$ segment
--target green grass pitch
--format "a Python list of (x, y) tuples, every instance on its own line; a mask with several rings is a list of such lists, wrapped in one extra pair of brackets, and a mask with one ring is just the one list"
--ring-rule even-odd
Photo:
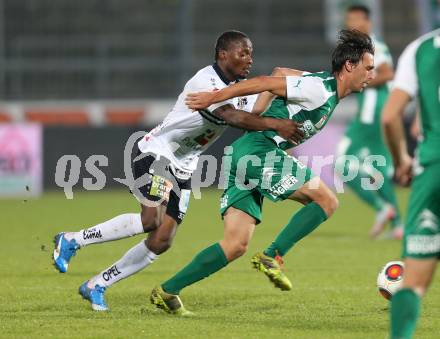
[[(177, 235), (173, 247), (151, 266), (142, 272), (113, 286), (106, 294), (111, 311), (107, 313), (94, 313), (76, 292), (80, 284), (121, 257), (130, 247), (141, 240), (142, 236), (83, 248), (73, 259), (68, 274), (57, 273), (51, 264), (52, 236), (60, 231), (78, 230), (122, 213), (138, 211), (138, 204), (126, 191), (76, 192), (73, 200), (67, 200), (61, 192), (46, 193), (42, 198), (25, 202), (18, 200), (0, 200), (0, 337), (62, 338), (67, 337), (90, 338), (300, 338), (386, 338), (388, 334), (388, 303), (378, 293), (375, 286), (376, 275), (383, 264), (399, 257), (400, 247), (398, 242), (389, 240), (371, 241), (366, 237), (374, 214), (350, 193), (339, 195), (340, 207), (333, 217), (298, 245), (285, 257), (286, 271), (294, 286), (291, 292), (282, 292), (272, 287), (264, 275), (253, 270), (249, 261), (253, 253), (264, 248), (273, 238), (299, 205), (293, 202), (265, 203), (263, 223), (258, 226), (247, 254), (217, 274), (183, 291), (182, 298), (187, 308), (197, 313), (196, 317), (187, 319), (175, 318), (154, 309), (148, 298), (152, 288), (169, 277), (191, 259), (196, 253), (222, 237), (222, 225), (218, 212), (220, 191), (202, 191), (202, 200), (191, 200), (188, 214)], [(423, 303), (422, 312), (417, 331), (417, 338), (438, 338), (440, 327), (440, 285), (435, 281)], [(400, 189), (399, 200), (402, 207), (406, 207), (408, 192)]]

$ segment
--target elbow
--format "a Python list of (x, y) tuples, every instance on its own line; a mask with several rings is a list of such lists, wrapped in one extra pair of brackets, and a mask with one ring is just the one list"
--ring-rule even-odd
[(275, 67), (272, 72), (271, 75), (274, 76), (281, 76), (285, 75), (284, 73), (284, 69), (281, 67)]
[(246, 121), (246, 117), (247, 113), (241, 114), (237, 112), (229, 112), (225, 111), (218, 115), (225, 121), (227, 125), (229, 125), (237, 127), (242, 127)]
[(384, 129), (388, 129), (392, 123), (392, 117), (385, 111), (383, 115), (382, 114), (381, 122)]

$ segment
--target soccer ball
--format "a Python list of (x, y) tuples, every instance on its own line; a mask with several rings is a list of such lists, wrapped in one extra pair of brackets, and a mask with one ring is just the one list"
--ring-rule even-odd
[(377, 279), (377, 286), (381, 295), (389, 301), (394, 293), (401, 287), (402, 283), (402, 277), (404, 269), (404, 263), (400, 261), (391, 261), (386, 264), (379, 273)]

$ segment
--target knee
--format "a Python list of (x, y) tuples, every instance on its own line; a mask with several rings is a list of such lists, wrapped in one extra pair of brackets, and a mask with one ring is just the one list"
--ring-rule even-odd
[(158, 227), (157, 223), (154, 217), (142, 212), (141, 215), (141, 221), (143, 228), (146, 233), (150, 232)]
[(338, 207), (339, 205), (339, 201), (335, 194), (332, 192), (327, 194), (318, 201), (317, 202), (325, 212), (327, 216), (327, 218), (331, 217)]
[(402, 286), (402, 288), (412, 289), (418, 296), (423, 297), (426, 293), (429, 287), (430, 283), (430, 282), (425, 280), (419, 279), (405, 279), (405, 277)]
[(147, 239), (146, 242), (147, 248), (157, 255), (159, 255), (167, 251), (172, 245), (172, 238), (163, 236), (159, 237), (156, 237), (152, 239)]
[(329, 216), (333, 214), (339, 206), (339, 201), (337, 197), (334, 193), (332, 193), (330, 199), (329, 206), (330, 214)]
[(234, 260), (245, 254), (248, 248), (248, 244), (247, 242), (239, 241), (235, 241), (228, 243), (224, 248), (225, 254), (229, 262), (230, 261)]
[(159, 238), (157, 242), (157, 248), (155, 252), (156, 254), (160, 254), (166, 252), (172, 245), (172, 238), (168, 237), (161, 237), (163, 238)]

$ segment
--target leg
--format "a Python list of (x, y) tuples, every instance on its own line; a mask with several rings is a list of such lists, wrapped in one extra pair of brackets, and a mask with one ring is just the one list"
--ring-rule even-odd
[(360, 171), (358, 175), (354, 178), (346, 183), (349, 187), (360, 199), (377, 212), (381, 210), (385, 202), (381, 196), (379, 195), (377, 191), (363, 189), (362, 184), (362, 174), (366, 174), (364, 172)]
[(360, 144), (355, 140), (348, 136), (344, 136), (339, 143), (337, 153), (338, 156), (355, 156), (360, 162), (356, 164), (349, 162), (344, 165), (344, 174), (351, 171), (358, 173), (354, 178), (346, 183), (355, 194), (363, 201), (377, 212), (381, 210), (384, 202), (383, 200), (376, 191), (364, 190), (362, 186), (362, 177), (369, 177), (359, 164), (364, 162), (366, 156), (370, 154), (377, 154), (373, 152), (366, 146), (364, 141)]
[(225, 215), (225, 220), (224, 237), (220, 242), (210, 246), (197, 254), (191, 262), (173, 277), (161, 285), (163, 289), (166, 293), (175, 295), (179, 294), (182, 289), (203, 279), (216, 272), (226, 266), (229, 262), (234, 260), (240, 256), (246, 251), (249, 240), (251, 237), (255, 227), (255, 219), (251, 217), (242, 211), (231, 207)]
[(401, 226), (401, 221), (400, 210), (397, 201), (394, 184), (391, 178), (384, 173), (384, 182), (381, 188), (379, 188), (378, 192), (382, 199), (393, 206), (395, 213), (394, 217), (391, 221), (391, 224), (392, 228), (393, 228)]
[(155, 207), (149, 207), (141, 204), (141, 214), (132, 213), (124, 214), (115, 217), (109, 220), (78, 232), (71, 232), (65, 233), (65, 238), (68, 240), (74, 239), (80, 247), (83, 247), (92, 244), (106, 242), (121, 239), (143, 233), (148, 233), (157, 227), (161, 223), (158, 223), (158, 218), (161, 206)]
[(157, 255), (161, 254), (168, 250), (171, 246), (176, 233), (178, 224), (173, 218), (167, 215), (164, 215), (163, 220), (159, 227), (150, 232), (146, 240), (146, 246), (153, 252)]
[(150, 297), (151, 302), (161, 309), (169, 313), (180, 315), (189, 315), (190, 313), (184, 307), (178, 295), (182, 289), (203, 279), (218, 271), (224, 267), (230, 262), (244, 254), (255, 227), (255, 219), (241, 210), (230, 207), (225, 214), (224, 221), (225, 226), (223, 239), (218, 243), (212, 245), (197, 254), (191, 262), (175, 275), (159, 287), (154, 288)]
[(73, 239), (81, 248), (91, 244), (106, 242), (121, 239), (139, 234), (145, 232), (142, 221), (141, 214), (135, 213), (127, 213), (115, 217), (109, 220), (86, 229), (81, 230), (77, 232), (68, 232), (64, 233), (66, 240), (70, 241)]
[(247, 250), (249, 242), (255, 229), (255, 219), (241, 210), (231, 207), (230, 207), (224, 215), (224, 237), (219, 243), (223, 250), (228, 261), (230, 262), (242, 256)]
[[(138, 272), (146, 267), (156, 260), (158, 256), (156, 253), (149, 249), (147, 240), (143, 240), (126, 252), (122, 258), (92, 278), (81, 285), (79, 291), (83, 298), (89, 300), (91, 303), (92, 309), (98, 311), (107, 311), (108, 307), (104, 298), (104, 293), (106, 289), (123, 279), (128, 277)], [(158, 208), (158, 210), (151, 214), (153, 208), (143, 208), (142, 213), (145, 217), (145, 212), (150, 214), (151, 219), (155, 222), (161, 222), (161, 217), (162, 209)], [(165, 228), (170, 223), (169, 219), (171, 219), (173, 225), (177, 223), (172, 218), (168, 217), (167, 222), (160, 225), (160, 226), (165, 225)], [(152, 229), (151, 224), (149, 229)]]
[(306, 183), (291, 195), (290, 194), (289, 199), (298, 201), (306, 205), (298, 211), (291, 219), (268, 248), (263, 253), (270, 257), (283, 256), (300, 240), (310, 233), (335, 212), (338, 206), (338, 201), (335, 195), (318, 177), (315, 177)]
[(77, 250), (90, 244), (106, 242), (133, 236), (150, 230), (153, 227), (154, 217), (156, 213), (155, 209), (151, 208), (147, 211), (143, 206), (141, 214), (131, 213), (121, 215), (87, 229), (76, 232), (60, 233), (55, 236), (55, 248), (53, 253), (54, 265), (62, 274), (66, 272), (71, 259), (76, 253)]
[[(157, 247), (152, 248), (150, 246), (149, 237), (127, 251), (122, 258), (89, 280), (87, 285), (90, 289), (98, 285), (107, 288), (119, 281), (132, 275), (143, 269), (156, 260), (159, 254), (163, 252), (157, 251)], [(170, 235), (170, 231), (174, 235), (177, 223), (174, 219), (167, 215), (161, 215), (164, 210), (158, 207), (156, 213), (151, 213), (152, 207), (143, 207), (143, 211), (151, 212), (150, 216), (154, 216), (154, 222), (162, 222), (159, 227), (149, 233), (154, 233), (159, 235), (154, 238), (160, 239), (162, 238), (169, 239)], [(151, 244), (157, 246), (157, 242)], [(151, 225), (148, 229), (152, 229)], [(160, 241), (158, 245), (162, 245)]]
[[(144, 225), (150, 232), (149, 237), (128, 251), (121, 259), (81, 286), (80, 293), (84, 298), (90, 300), (93, 309), (104, 310), (108, 309), (104, 299), (104, 295), (105, 289), (111, 286), (115, 283), (136, 273), (145, 268), (158, 258), (159, 254), (167, 250), (171, 245), (172, 240), (176, 232), (177, 226), (183, 220), (189, 198), (189, 190), (181, 189), (181, 192), (187, 192), (185, 198), (185, 203), (180, 200), (181, 196), (177, 195), (174, 190), (170, 193), (167, 205), (162, 204), (156, 207), (152, 207), (142, 206), (142, 210), (141, 214)], [(179, 188), (187, 187), (190, 182), (179, 182)]]
[[(130, 213), (117, 216), (112, 219), (89, 228), (76, 232), (60, 233), (55, 238), (55, 243), (56, 247), (53, 254), (55, 267), (61, 272), (66, 272), (71, 258), (79, 248), (92, 244), (116, 240), (151, 231), (157, 227), (160, 223), (157, 218), (162, 214), (158, 212), (163, 206), (151, 207), (141, 204), (141, 214)], [(165, 173), (161, 176), (150, 174), (150, 167), (155, 164), (155, 158), (152, 156), (147, 156), (133, 163), (133, 168), (134, 176), (137, 181), (135, 193), (136, 198), (140, 201), (145, 200), (153, 203), (164, 198), (158, 195), (167, 193), (152, 190), (153, 181), (154, 177), (167, 181), (166, 177), (170, 177), (171, 173)]]
[(391, 327), (392, 339), (397, 338), (412, 338), (415, 330), (416, 324), (419, 314), (421, 297), (425, 294), (432, 280), (437, 264), (437, 258), (421, 259), (408, 258), (404, 261), (405, 265), (403, 283), (403, 287), (392, 297), (391, 304)]
[(408, 206), (409, 206), (403, 242), (403, 257), (405, 257), (405, 265), (403, 277), (403, 288), (394, 295), (391, 300), (391, 328), (392, 338), (412, 338), (419, 313), (420, 299), (426, 292), (432, 280), (437, 265), (437, 261), (440, 257), (440, 245), (439, 241), (440, 233), (439, 223), (440, 215), (439, 200), (440, 182), (438, 178), (440, 163), (435, 163), (428, 166), (418, 175), (414, 178)]

